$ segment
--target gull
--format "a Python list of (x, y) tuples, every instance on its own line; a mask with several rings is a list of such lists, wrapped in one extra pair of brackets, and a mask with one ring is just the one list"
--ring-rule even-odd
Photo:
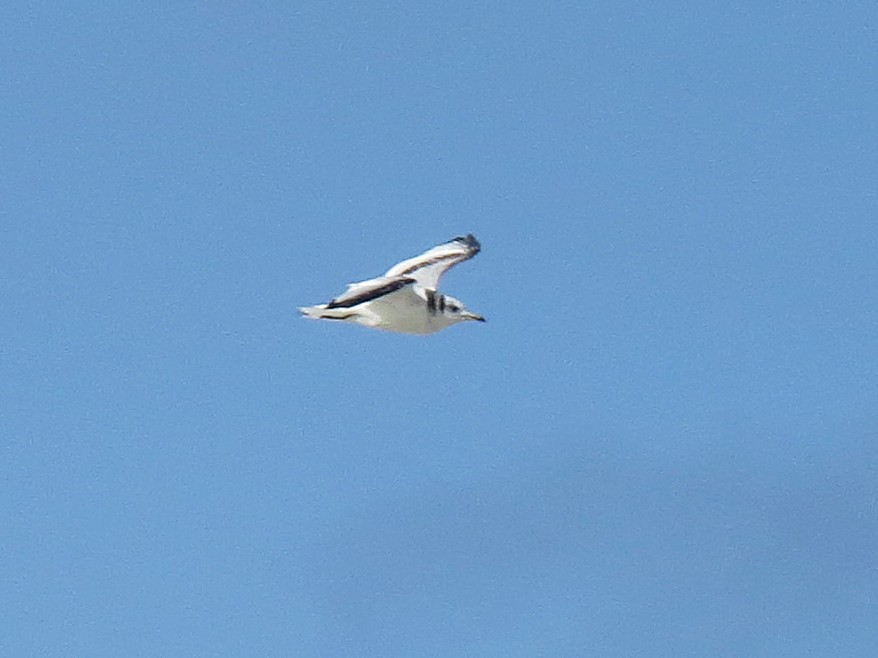
[(328, 303), (299, 309), (304, 316), (314, 319), (340, 320), (386, 331), (410, 334), (431, 334), (464, 321), (486, 321), (483, 317), (466, 309), (461, 301), (437, 291), (439, 279), (450, 268), (475, 256), (480, 250), (480, 243), (471, 233), (434, 247), (420, 255), (403, 261), (392, 267), (381, 277), (350, 284), (345, 292)]

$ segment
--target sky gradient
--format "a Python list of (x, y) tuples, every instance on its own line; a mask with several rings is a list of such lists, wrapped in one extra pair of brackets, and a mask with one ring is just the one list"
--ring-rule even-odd
[[(12, 656), (872, 656), (878, 643), (878, 185), (878, 10), (873, 3), (750, 3), (699, 10), (682, 3), (614, 4), (334, 2), (274, 3), (91, 3), (86, 6), (37, 2), (4, 9), (1, 24), (0, 183), (0, 514), (0, 654)], [(299, 319), (295, 307), (325, 302), (350, 282), (376, 276), (398, 261), (468, 231), (480, 238), (483, 253), (446, 275), (441, 288), (487, 318), (424, 338)]]

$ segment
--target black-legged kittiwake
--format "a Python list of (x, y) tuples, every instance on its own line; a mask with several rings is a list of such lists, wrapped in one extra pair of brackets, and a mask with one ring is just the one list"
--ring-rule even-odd
[(485, 322), (483, 317), (466, 309), (461, 301), (437, 291), (439, 279), (450, 267), (474, 257), (480, 250), (480, 242), (471, 234), (451, 240), (392, 267), (383, 276), (349, 285), (347, 291), (325, 304), (298, 309), (307, 317), (317, 319), (340, 320), (387, 331), (412, 334), (430, 334), (467, 320)]

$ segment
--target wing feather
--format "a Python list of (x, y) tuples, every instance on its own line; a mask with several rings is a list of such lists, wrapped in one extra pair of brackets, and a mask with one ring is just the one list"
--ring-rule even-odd
[(371, 301), (416, 283), (415, 279), (411, 277), (389, 277), (385, 276), (362, 282), (351, 284), (346, 292), (330, 301), (327, 305), (327, 309), (340, 308), (348, 308)]
[(411, 278), (424, 287), (435, 290), (438, 286), (439, 280), (448, 269), (475, 256), (480, 250), (480, 242), (471, 234), (464, 236), (457, 237), (447, 242), (432, 248), (420, 255), (406, 260), (394, 266), (386, 273), (384, 278), (401, 277)]

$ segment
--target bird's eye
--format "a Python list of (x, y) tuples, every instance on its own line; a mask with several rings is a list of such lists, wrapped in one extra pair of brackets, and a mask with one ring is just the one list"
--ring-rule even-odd
[(447, 309), (454, 313), (456, 313), (460, 311), (460, 307), (455, 304), (447, 304)]

